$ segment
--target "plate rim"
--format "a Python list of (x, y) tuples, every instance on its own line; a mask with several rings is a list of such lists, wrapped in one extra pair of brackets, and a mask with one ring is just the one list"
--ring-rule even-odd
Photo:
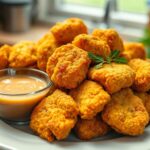
[[(6, 150), (27, 150), (25, 149), (31, 150), (36, 148), (36, 150), (41, 150), (41, 148), (44, 148), (44, 150), (48, 150), (51, 148), (54, 150), (75, 150), (83, 147), (90, 150), (97, 150), (101, 148), (104, 150), (113, 150), (120, 150), (120, 145), (122, 150), (127, 149), (132, 149), (136, 148), (136, 150), (144, 150), (150, 150), (150, 126), (146, 128), (146, 132), (142, 135), (137, 137), (127, 137), (127, 136), (116, 138), (118, 139), (112, 139), (97, 141), (84, 141), (78, 142), (68, 141), (70, 142), (64, 141), (55, 141), (52, 143), (50, 143), (42, 139), (37, 136), (21, 131), (9, 125), (8, 125), (1, 120), (0, 121), (0, 146)], [(27, 142), (23, 140), (25, 140), (26, 137), (28, 141)], [(20, 140), (19, 136), (23, 136)], [(13, 135), (11, 134), (16, 133), (16, 135)], [(144, 149), (143, 149), (143, 145), (144, 145)], [(11, 143), (10, 145), (8, 144)], [(9, 132), (10, 130), (10, 134)]]

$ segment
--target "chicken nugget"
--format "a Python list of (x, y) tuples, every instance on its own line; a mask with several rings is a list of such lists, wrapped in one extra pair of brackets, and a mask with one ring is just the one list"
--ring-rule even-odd
[(83, 34), (79, 34), (81, 35), (76, 36), (72, 43), (76, 46), (80, 48), (85, 50), (86, 51), (91, 52), (97, 55), (99, 55), (105, 57), (109, 55), (110, 54), (110, 50), (109, 46), (106, 41), (102, 40), (101, 40), (98, 38), (91, 35)]
[(0, 65), (0, 69), (3, 69), (7, 67), (9, 63), (8, 58), (9, 60), (9, 53), (11, 52), (12, 48), (11, 46), (7, 45), (2, 45), (4, 46), (0, 47), (0, 61), (1, 61)]
[(83, 21), (81, 19), (77, 18), (71, 18), (67, 19), (63, 22), (59, 22), (55, 24), (57, 25), (54, 25), (51, 29), (52, 34), (53, 34), (59, 44), (60, 43), (65, 44), (71, 42), (74, 38), (76, 36), (83, 33), (87, 34), (87, 28)]
[(119, 50), (120, 52), (124, 50), (124, 47), (123, 42), (121, 38), (115, 29), (94, 29), (94, 32), (93, 30), (92, 35), (97, 37), (107, 42), (111, 50)]
[(94, 67), (89, 70), (88, 75), (89, 79), (91, 79), (98, 82), (102, 85), (103, 85), (106, 90), (107, 91), (111, 94), (116, 92), (122, 89), (123, 88), (129, 87), (133, 84), (135, 76), (135, 73), (128, 65), (124, 64), (110, 63), (112, 64), (104, 64), (102, 67), (102, 68), (97, 69)]
[(37, 52), (36, 44), (34, 42), (28, 41), (22, 41), (16, 44), (11, 48), (13, 48), (9, 56), (9, 66), (15, 68), (24, 67), (31, 66), (35, 64), (36, 64), (37, 58), (36, 54)]
[(149, 94), (145, 92), (135, 92), (135, 96), (136, 94), (141, 100), (142, 98), (142, 101), (150, 117), (150, 94)]
[(48, 32), (37, 41), (37, 45), (41, 45), (44, 41), (49, 40), (54, 40), (56, 38), (53, 38), (53, 35), (50, 30)]
[(144, 131), (145, 126), (148, 124), (149, 120), (149, 116), (143, 104), (141, 99), (133, 94), (132, 90), (128, 88), (124, 89), (122, 89), (122, 90), (112, 95), (112, 99), (111, 100), (106, 106), (102, 113), (102, 119), (115, 130), (120, 133), (127, 135), (135, 136), (137, 135), (141, 135)]
[(46, 70), (49, 76), (53, 82), (56, 86), (68, 89), (76, 88), (85, 78), (91, 61), (90, 60), (88, 56), (87, 52), (71, 44), (66, 44), (68, 45), (64, 45), (56, 49), (54, 53), (49, 57)]
[(95, 82), (89, 80), (85, 80), (80, 86), (75, 89), (71, 90), (70, 94), (76, 102), (78, 104), (79, 108), (79, 113), (81, 118), (84, 119), (92, 119), (98, 112), (102, 111), (105, 105), (110, 101), (110, 97), (108, 93), (107, 92), (103, 90), (102, 86), (98, 84)]
[(77, 104), (74, 101), (70, 96), (63, 92), (59, 90), (57, 90), (53, 92), (53, 94), (44, 99), (37, 105), (33, 111), (31, 116), (30, 127), (33, 131), (37, 133), (40, 137), (45, 139), (51, 142), (52, 141), (56, 138), (56, 139), (61, 140), (67, 138), (71, 130), (74, 126), (77, 120), (78, 110)]
[(46, 71), (46, 65), (49, 57), (53, 54), (54, 50), (58, 47), (58, 45), (53, 35), (51, 34), (53, 33), (48, 33), (38, 41), (37, 46), (37, 64), (39, 69), (45, 71)]
[(135, 69), (136, 74), (134, 82), (132, 88), (133, 86), (133, 89), (139, 92), (145, 92), (150, 90), (150, 62), (146, 61), (147, 60), (137, 59), (133, 59), (129, 61), (129, 65), (134, 71)]
[(98, 115), (96, 116), (90, 120), (81, 119), (79, 118), (76, 125), (74, 129), (77, 136), (82, 140), (89, 140), (93, 138), (99, 137), (104, 135), (107, 134), (110, 129), (108, 125), (104, 122), (102, 120), (100, 115)]
[(132, 42), (127, 42), (129, 43), (125, 43), (124, 46), (124, 50), (121, 55), (127, 59), (128, 60), (135, 59), (133, 58), (138, 58), (145, 59), (146, 57), (146, 52), (143, 44), (142, 43)]

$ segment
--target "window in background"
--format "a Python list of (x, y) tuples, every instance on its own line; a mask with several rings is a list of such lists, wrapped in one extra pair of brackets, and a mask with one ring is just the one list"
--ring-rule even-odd
[(81, 0), (83, 1), (79, 0), (63, 0), (64, 3), (69, 3), (83, 5), (87, 6), (98, 7), (103, 8), (105, 4), (106, 0)]
[(118, 10), (121, 11), (132, 13), (139, 13), (146, 14), (147, 12), (147, 4), (146, 0), (120, 0), (116, 1), (118, 2)]
[(52, 6), (51, 13), (53, 13), (66, 16), (74, 16), (84, 18), (88, 18), (89, 20), (92, 19), (99, 18), (99, 20), (102, 16), (104, 12), (104, 8), (106, 3), (106, 0), (55, 0), (51, 0), (51, 4), (52, 2), (53, 1), (54, 6)]
[[(146, 0), (117, 0), (118, 10), (120, 11), (132, 13), (140, 13), (144, 14), (147, 13), (147, 9)], [(62, 0), (62, 2), (67, 4), (68, 3), (72, 4), (76, 4), (84, 6), (90, 6), (95, 7), (104, 8), (105, 4), (106, 4), (107, 0)]]
[[(55, 22), (63, 20), (68, 17), (79, 17), (84, 19), (88, 24), (91, 29), (96, 27), (101, 28), (104, 20), (104, 16), (107, 16), (106, 9), (106, 4), (107, 6), (109, 0), (44, 0), (42, 1), (38, 0), (42, 3), (44, 1), (48, 1), (44, 4), (46, 8), (43, 7), (43, 11), (47, 12), (49, 13), (45, 13), (45, 20), (48, 21)], [(147, 0), (111, 0), (111, 3), (114, 3), (113, 7), (111, 7), (110, 18), (110, 27), (115, 28), (117, 28), (120, 32), (124, 32), (124, 34), (130, 34), (132, 39), (136, 34), (137, 37), (142, 34), (143, 30), (145, 27), (148, 20), (147, 19), (148, 6), (147, 5)], [(114, 8), (116, 9), (111, 9)]]

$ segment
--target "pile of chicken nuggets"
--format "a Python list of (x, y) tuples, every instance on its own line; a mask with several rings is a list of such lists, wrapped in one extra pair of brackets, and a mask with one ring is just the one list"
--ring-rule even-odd
[[(54, 85), (53, 92), (46, 97), (36, 106), (31, 115), (30, 128), (41, 137), (51, 142), (55, 140), (65, 140), (72, 131), (80, 140), (89, 140), (107, 134), (112, 130), (125, 135), (137, 136), (143, 134), (145, 127), (149, 124), (150, 108), (150, 61), (146, 59), (146, 54), (144, 46), (140, 43), (132, 42), (123, 42), (120, 36), (115, 29), (96, 29), (90, 34), (88, 34), (88, 29), (84, 22), (78, 18), (70, 18), (62, 22), (56, 23), (38, 42), (22, 41), (12, 46), (5, 45), (0, 48), (0, 61), (1, 59), (0, 69), (8, 67), (18, 68), (19, 67), (34, 67), (46, 72)], [(120, 52), (120, 56), (125, 58), (128, 60), (128, 64), (115, 63), (105, 64), (99, 68), (95, 68), (94, 64), (88, 55), (88, 51), (105, 59), (113, 50), (117, 50)]]

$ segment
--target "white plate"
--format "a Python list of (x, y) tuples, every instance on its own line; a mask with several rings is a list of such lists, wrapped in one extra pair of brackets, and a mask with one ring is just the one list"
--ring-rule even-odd
[(104, 137), (95, 139), (96, 140), (90, 141), (81, 141), (76, 139), (74, 135), (72, 135), (67, 139), (64, 141), (56, 141), (52, 143), (50, 143), (44, 140), (33, 134), (27, 126), (15, 127), (13, 127), (7, 124), (0, 120), (0, 150), (150, 150), (150, 126), (146, 128), (145, 132), (143, 135), (136, 137), (121, 137), (120, 135), (112, 133)]

